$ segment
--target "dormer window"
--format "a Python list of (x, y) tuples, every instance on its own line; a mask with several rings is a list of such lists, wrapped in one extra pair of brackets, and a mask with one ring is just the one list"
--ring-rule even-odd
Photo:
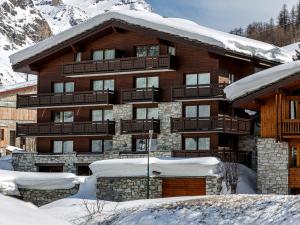
[(153, 56), (158, 56), (159, 54), (159, 45), (151, 45), (149, 46), (137, 46), (136, 49), (136, 57), (140, 57)]
[(76, 54), (75, 52), (75, 56), (74, 59), (75, 57), (74, 61), (77, 62), (81, 62), (82, 60), (82, 52), (77, 52)]

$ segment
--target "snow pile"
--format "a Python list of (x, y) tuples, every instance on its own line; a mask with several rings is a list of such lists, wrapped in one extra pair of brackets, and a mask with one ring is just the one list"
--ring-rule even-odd
[(224, 91), (226, 93), (226, 97), (231, 101), (241, 97), (249, 94), (265, 87), (271, 84), (300, 72), (300, 60), (291, 62), (276, 66), (269, 69), (264, 70), (254, 74), (241, 79), (233, 83), (225, 88)]
[(299, 46), (300, 42), (298, 42), (282, 47), (282, 49), (284, 49), (286, 51), (291, 52), (289, 53), (293, 56), (296, 56), (296, 50), (300, 51), (300, 50)]
[[(213, 157), (191, 158), (158, 158), (150, 157), (150, 174), (152, 175), (167, 176), (190, 176), (188, 177), (197, 176), (201, 176), (214, 175), (214, 171), (220, 162), (217, 158)], [(116, 159), (96, 161), (89, 166), (95, 176), (100, 177), (125, 177), (130, 176), (134, 177), (139, 176), (145, 176), (147, 169), (147, 158), (135, 158), (133, 159)]]
[(10, 171), (4, 170), (0, 170), (0, 188), (1, 192), (6, 194), (13, 195), (18, 195), (18, 188), (36, 189), (41, 190), (69, 189), (74, 187), (76, 183), (77, 185), (80, 181), (77, 176), (71, 173), (49, 173), (27, 172)]
[(47, 213), (43, 212), (43, 210), (39, 209), (32, 204), (21, 201), (14, 198), (4, 196), (0, 194), (0, 225), (55, 225), (71, 225), (67, 222), (48, 215)]
[(20, 51), (9, 57), (12, 64), (16, 64), (34, 56), (63, 42), (86, 31), (90, 30), (103, 23), (112, 19), (120, 20), (132, 24), (179, 36), (185, 38), (221, 48), (246, 55), (252, 57), (256, 57), (268, 60), (283, 62), (292, 61), (292, 57), (289, 53), (282, 49), (273, 45), (223, 32), (201, 26), (191, 21), (175, 18), (166, 18), (154, 13), (143, 11), (122, 10), (118, 11), (112, 11), (96, 16), (89, 20), (45, 40), (35, 45)]
[(10, 156), (2, 156), (4, 157), (0, 157), (0, 170), (13, 170), (12, 161), (12, 157)]

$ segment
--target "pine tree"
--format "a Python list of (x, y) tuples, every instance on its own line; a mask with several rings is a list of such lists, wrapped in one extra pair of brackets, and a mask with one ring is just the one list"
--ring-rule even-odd
[(284, 27), (282, 28), (287, 29), (287, 27), (289, 23), (289, 13), (287, 7), (287, 6), (288, 5), (284, 4), (279, 14), (278, 18), (278, 22), (279, 26)]

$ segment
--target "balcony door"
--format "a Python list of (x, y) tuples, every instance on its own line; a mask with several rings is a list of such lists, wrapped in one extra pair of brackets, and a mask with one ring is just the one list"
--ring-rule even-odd
[(210, 117), (210, 105), (193, 105), (189, 106), (185, 106), (185, 117), (188, 118)]
[(294, 120), (296, 119), (300, 119), (300, 101), (298, 100), (292, 100), (291, 99), (289, 108), (290, 110), (290, 119)]
[(135, 118), (138, 119), (144, 120), (149, 119), (158, 119), (158, 108), (136, 108), (135, 111)]
[(195, 87), (201, 85), (201, 86), (203, 85), (205, 86), (210, 84), (210, 73), (198, 73), (200, 74), (194, 73), (196, 74), (186, 74), (185, 85), (190, 87), (195, 86)]
[(159, 80), (158, 76), (153, 76), (149, 77), (140, 77), (136, 78), (136, 88), (141, 89), (150, 88), (155, 87), (153, 88), (158, 88), (159, 86)]

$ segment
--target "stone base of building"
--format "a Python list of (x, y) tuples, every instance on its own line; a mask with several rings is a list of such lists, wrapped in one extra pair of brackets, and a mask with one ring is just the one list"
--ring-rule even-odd
[(76, 185), (74, 188), (68, 189), (45, 190), (28, 189), (20, 188), (19, 189), (20, 195), (20, 199), (24, 200), (22, 201), (30, 202), (36, 205), (37, 206), (41, 206), (52, 202), (60, 199), (68, 197), (77, 193), (79, 189), (79, 185)]
[[(127, 201), (143, 199), (147, 198), (147, 177), (99, 177), (97, 180), (97, 198), (102, 200), (122, 202), (123, 201)], [(163, 179), (166, 178), (158, 177), (150, 177), (150, 184), (149, 197), (150, 199), (163, 197)], [(221, 178), (216, 176), (209, 176), (205, 177), (206, 181), (206, 195), (219, 195), (221, 191)]]
[[(39, 165), (63, 165), (63, 172), (77, 173), (77, 165), (87, 164), (87, 165), (99, 160), (111, 159), (132, 158), (143, 158), (148, 156), (144, 154), (119, 154), (119, 152), (110, 152), (102, 154), (78, 154), (74, 153), (68, 154), (57, 154), (59, 155), (51, 154), (40, 154), (36, 153), (14, 153), (12, 157), (13, 157), (13, 166), (15, 171), (37, 172)], [(173, 153), (170, 151), (154, 151), (150, 153), (150, 157), (170, 157)]]
[(260, 194), (279, 194), (284, 195), (288, 194), (288, 168), (289, 150), (287, 142), (278, 142), (272, 138), (259, 138), (257, 141), (257, 192)]

